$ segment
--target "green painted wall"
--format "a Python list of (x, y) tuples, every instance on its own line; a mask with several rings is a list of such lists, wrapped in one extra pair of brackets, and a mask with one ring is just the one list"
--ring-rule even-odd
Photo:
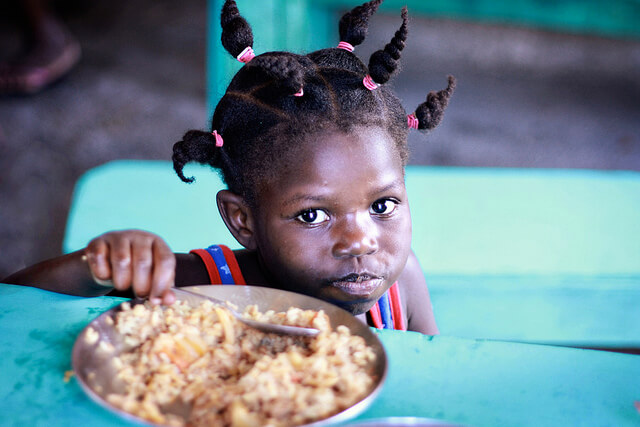
[[(396, 11), (406, 4), (411, 12), (434, 17), (441, 17), (527, 26), (570, 32), (596, 34), (608, 36), (640, 38), (640, 0), (614, 0), (610, 1), (594, 0), (513, 0), (509, 1), (483, 0), (385, 0), (381, 6), (381, 11)], [(358, 2), (343, 0), (316, 0), (316, 4), (323, 4), (332, 9), (343, 9)]]
[[(241, 13), (250, 24), (254, 34), (254, 51), (258, 54), (268, 51), (285, 50), (296, 52), (304, 52), (316, 50), (327, 46), (327, 41), (337, 37), (337, 23), (334, 10), (312, 0), (246, 0), (238, 2)], [(207, 66), (207, 97), (210, 113), (223, 94), (231, 78), (243, 64), (239, 62), (224, 50), (220, 41), (221, 31), (219, 15), (224, 0), (209, 0), (208, 17), (209, 24)], [(336, 35), (330, 34), (331, 29)]]

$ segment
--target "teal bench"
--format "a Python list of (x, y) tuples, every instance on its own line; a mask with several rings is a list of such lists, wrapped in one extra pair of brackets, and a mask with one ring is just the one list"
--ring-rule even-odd
[[(428, 281), (439, 326), (443, 335), (601, 348), (640, 349), (640, 173), (617, 171), (459, 168), (408, 166), (407, 177), (414, 231), (412, 247), (420, 260)], [(182, 252), (216, 243), (239, 247), (220, 219), (215, 202), (215, 193), (224, 186), (215, 172), (208, 168), (188, 165), (186, 174), (196, 176), (196, 182), (190, 185), (180, 182), (168, 161), (115, 161), (88, 171), (77, 183), (69, 215), (63, 250), (67, 253), (84, 247), (91, 238), (111, 229), (140, 228), (161, 234), (174, 251)]]

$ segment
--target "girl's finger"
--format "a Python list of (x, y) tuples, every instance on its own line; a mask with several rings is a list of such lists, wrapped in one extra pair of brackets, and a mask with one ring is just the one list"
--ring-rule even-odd
[(93, 277), (102, 280), (107, 280), (111, 279), (112, 273), (109, 260), (109, 247), (106, 241), (100, 238), (96, 238), (91, 241), (85, 250), (86, 259), (90, 270)]
[(152, 239), (145, 236), (141, 236), (132, 240), (132, 255), (132, 269), (133, 275), (132, 279), (134, 292), (137, 296), (144, 297), (148, 296), (152, 287), (152, 270), (154, 262), (154, 255), (152, 249)]
[(131, 261), (131, 243), (129, 239), (125, 238), (116, 238), (109, 241), (110, 247), (110, 259), (112, 274), (112, 278), (115, 288), (119, 290), (124, 290), (130, 287), (132, 282)]
[(176, 300), (176, 298), (174, 292), (171, 290), (169, 290), (169, 291), (165, 293), (163, 298), (162, 300), (162, 304), (166, 305), (170, 305), (174, 303)]
[(152, 286), (150, 296), (151, 303), (161, 303), (170, 304), (175, 301), (175, 297), (171, 291), (175, 280), (175, 271), (176, 263), (175, 256), (163, 240), (155, 239), (152, 245), (153, 255), (154, 260), (153, 271)]

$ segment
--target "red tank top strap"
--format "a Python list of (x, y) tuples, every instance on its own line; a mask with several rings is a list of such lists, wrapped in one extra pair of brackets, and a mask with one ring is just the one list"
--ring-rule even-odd
[(231, 249), (224, 245), (219, 245), (221, 248), (231, 272), (233, 278), (236, 285), (246, 285), (246, 282), (243, 276), (236, 258), (234, 253)]
[[(205, 265), (209, 277), (210, 283), (214, 285), (226, 284), (247, 285), (243, 276), (235, 255), (231, 249), (224, 245), (214, 245), (206, 249), (194, 249), (189, 252), (198, 255)], [(224, 274), (225, 279), (222, 278), (221, 269)]]
[(378, 303), (376, 302), (371, 308), (369, 311), (369, 314), (374, 327), (378, 329), (382, 329), (383, 328), (383, 324), (382, 319), (380, 308)]
[(210, 284), (221, 284), (221, 280), (216, 264), (211, 256), (206, 250), (202, 249), (194, 249), (189, 252), (198, 255), (205, 265), (207, 272), (209, 276)]
[(394, 327), (395, 330), (406, 330), (405, 318), (402, 307), (399, 289), (397, 281), (395, 282), (389, 290), (389, 295)]

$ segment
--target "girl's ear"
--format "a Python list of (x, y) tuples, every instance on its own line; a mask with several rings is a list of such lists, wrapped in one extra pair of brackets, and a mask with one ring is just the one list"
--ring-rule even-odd
[(217, 193), (216, 199), (219, 211), (227, 227), (238, 242), (244, 247), (250, 250), (256, 250), (254, 227), (254, 222), (251, 211), (245, 201), (242, 197), (228, 190), (222, 190)]

